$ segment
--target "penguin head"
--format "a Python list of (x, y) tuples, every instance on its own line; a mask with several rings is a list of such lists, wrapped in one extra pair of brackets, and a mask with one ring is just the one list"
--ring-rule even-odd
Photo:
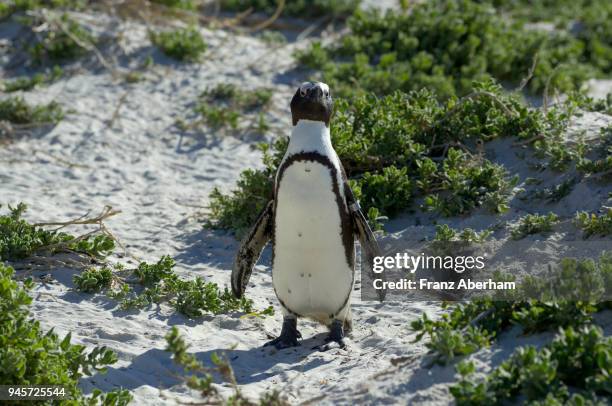
[(297, 125), (298, 121), (301, 119), (324, 122), (328, 127), (332, 115), (333, 107), (333, 103), (328, 85), (321, 82), (305, 82), (300, 85), (292, 99), (290, 105), (292, 114), (293, 126)]

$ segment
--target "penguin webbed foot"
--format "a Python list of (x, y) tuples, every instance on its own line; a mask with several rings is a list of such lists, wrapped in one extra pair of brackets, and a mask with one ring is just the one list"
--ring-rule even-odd
[(264, 344), (264, 347), (269, 346), (273, 346), (277, 349), (282, 349), (301, 345), (298, 339), (301, 339), (302, 337), (301, 333), (297, 329), (297, 319), (293, 318), (286, 318), (283, 320), (283, 324), (280, 336)]
[(343, 326), (344, 322), (336, 319), (332, 323), (330, 327), (330, 333), (325, 339), (325, 344), (320, 345), (313, 348), (323, 352), (327, 351), (333, 348), (333, 343), (336, 343), (340, 349), (345, 349), (347, 346), (344, 340), (344, 331)]

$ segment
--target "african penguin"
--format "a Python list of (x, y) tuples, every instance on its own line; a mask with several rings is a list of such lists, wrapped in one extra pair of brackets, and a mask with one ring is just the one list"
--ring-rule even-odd
[(354, 237), (358, 237), (370, 268), (373, 257), (379, 254), (378, 245), (351, 191), (341, 163), (331, 143), (330, 130), (333, 104), (328, 85), (318, 82), (305, 82), (297, 90), (291, 101), (293, 129), (287, 150), (276, 174), (273, 200), (269, 202), (244, 240), (237, 254), (232, 273), (232, 289), (237, 298), (243, 295), (252, 270), (264, 246), (271, 239), (273, 252), (272, 269), (273, 286), (281, 306), (284, 319), (280, 336), (266, 344), (281, 348), (299, 345), (300, 334), (297, 329), (297, 318), (302, 317), (311, 318), (329, 327), (330, 334), (326, 341), (334, 341), (344, 348), (344, 333), (352, 327), (350, 300), (355, 275), (355, 260)]

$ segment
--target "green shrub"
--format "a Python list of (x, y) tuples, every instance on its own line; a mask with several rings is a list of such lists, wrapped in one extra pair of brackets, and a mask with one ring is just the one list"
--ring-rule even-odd
[(221, 129), (230, 129), (234, 131), (238, 130), (239, 125), (239, 121), (243, 115), (247, 115), (254, 112), (258, 112), (258, 122), (255, 128), (259, 133), (264, 133), (269, 129), (263, 115), (263, 109), (269, 104), (272, 94), (271, 90), (262, 88), (246, 91), (232, 84), (220, 84), (201, 93), (194, 108), (194, 112), (198, 116), (192, 121), (179, 120), (179, 128), (186, 129), (195, 127), (202, 123), (216, 130)]
[(152, 32), (148, 33), (153, 44), (157, 46), (166, 55), (180, 61), (197, 62), (201, 55), (208, 47), (196, 27), (191, 26), (186, 28), (182, 28), (172, 31), (156, 33)]
[(8, 0), (7, 2), (0, 4), (0, 18), (8, 17), (17, 12), (21, 12), (38, 9), (43, 7), (48, 8), (53, 8), (72, 9), (79, 10), (84, 8), (87, 4), (87, 0)]
[[(608, 93), (605, 98), (597, 100), (591, 100), (591, 104), (589, 107), (589, 109), (596, 112), (600, 112), (605, 114), (612, 115), (612, 93)], [(610, 126), (607, 127), (610, 128)]]
[(14, 124), (38, 124), (57, 123), (64, 117), (64, 113), (61, 107), (58, 103), (54, 102), (44, 105), (33, 106), (29, 104), (21, 97), (10, 97), (0, 101), (0, 121), (7, 121)]
[[(466, 355), (486, 345), (503, 331), (513, 325), (520, 325), (525, 333), (541, 332), (561, 327), (573, 327), (578, 328), (591, 324), (593, 313), (609, 308), (610, 287), (612, 283), (612, 252), (603, 252), (598, 261), (566, 258), (556, 265), (555, 270), (545, 277), (528, 277), (518, 284), (515, 292), (502, 293), (495, 296), (481, 296), (466, 302), (460, 302), (454, 305), (437, 320), (432, 320), (425, 314), (418, 320), (411, 322), (411, 328), (418, 333), (414, 341), (420, 341), (426, 335), (430, 338), (428, 346), (433, 352), (436, 362), (446, 363), (461, 355)], [(494, 279), (503, 280), (512, 280), (513, 278), (498, 274)], [(448, 308), (450, 303), (444, 303), (443, 307)]]
[(575, 222), (578, 227), (583, 230), (584, 238), (588, 238), (593, 235), (606, 236), (612, 234), (612, 209), (608, 209), (605, 213), (598, 215), (594, 213), (580, 212), (576, 214)]
[[(555, 134), (563, 129), (557, 124), (551, 124), (548, 120), (557, 120), (559, 114), (550, 111), (546, 116), (535, 110), (530, 110), (513, 97), (504, 95), (499, 87), (491, 82), (474, 85), (479, 93), (469, 98), (440, 103), (434, 95), (426, 90), (405, 94), (398, 92), (382, 98), (372, 95), (358, 97), (350, 102), (341, 99), (337, 101), (335, 115), (331, 127), (332, 142), (344, 166), (352, 188), (367, 214), (372, 207), (378, 210), (377, 215), (393, 215), (409, 207), (412, 201), (420, 196), (425, 198), (425, 208), (447, 215), (465, 213), (475, 208), (483, 207), (493, 212), (504, 212), (508, 206), (508, 200), (518, 179), (508, 177), (505, 169), (468, 150), (466, 145), (503, 136), (516, 136), (530, 138), (538, 134)], [(258, 213), (272, 196), (273, 177), (289, 142), (283, 138), (262, 149), (265, 169), (243, 171), (236, 188), (227, 195), (216, 188), (210, 196), (210, 217), (209, 226), (230, 229), (239, 235), (254, 222)]]
[(96, 292), (105, 291), (109, 297), (119, 300), (121, 308), (125, 309), (144, 308), (152, 304), (169, 303), (179, 312), (190, 318), (200, 317), (207, 313), (216, 314), (240, 311), (257, 316), (273, 314), (273, 308), (269, 307), (260, 312), (254, 311), (252, 300), (244, 298), (238, 299), (227, 289), (221, 290), (216, 283), (206, 282), (200, 277), (190, 280), (181, 280), (174, 270), (175, 262), (170, 256), (163, 256), (157, 263), (151, 264), (142, 261), (134, 270), (120, 270), (119, 274), (128, 272), (131, 277), (136, 279), (142, 288), (135, 291), (123, 278), (113, 274), (109, 268), (95, 269), (88, 270), (74, 277), (74, 282), (78, 290), (86, 292)]
[(238, 112), (226, 107), (218, 107), (201, 104), (196, 107), (195, 112), (200, 115), (204, 123), (213, 129), (218, 129), (228, 127), (235, 131), (238, 127), (238, 123), (240, 116)]
[[(194, 280), (182, 283), (178, 283), (175, 289), (176, 293), (176, 298), (174, 303), (176, 310), (190, 318), (200, 317), (205, 313), (218, 314), (238, 311), (242, 311), (246, 313), (253, 313), (252, 301), (244, 298), (238, 299), (226, 288), (222, 292), (216, 283), (206, 282), (201, 278), (197, 276)], [(271, 311), (269, 309), (266, 315)]]
[(246, 170), (241, 173), (235, 189), (226, 195), (219, 188), (215, 187), (209, 197), (210, 201), (209, 206), (211, 221), (207, 222), (207, 226), (217, 228), (232, 230), (237, 236), (241, 236), (249, 229), (256, 219), (257, 213), (261, 212), (273, 195), (273, 185), (271, 180), (273, 175), (271, 170)]
[(470, 228), (466, 228), (461, 231), (455, 230), (445, 224), (441, 225), (436, 225), (436, 232), (433, 241), (438, 242), (453, 242), (476, 243), (481, 243), (487, 240), (491, 234), (491, 231), (485, 230), (477, 232)]
[(413, 187), (406, 167), (399, 169), (392, 165), (383, 169), (381, 173), (372, 173), (368, 172), (364, 173), (362, 178), (357, 181), (353, 188), (355, 195), (360, 201), (363, 206), (367, 208), (375, 207), (382, 212), (389, 215), (394, 215), (411, 205), (412, 191)]
[(590, 1), (579, 15), (580, 26), (578, 30), (577, 37), (585, 44), (583, 54), (585, 59), (605, 73), (609, 75), (612, 71), (612, 4), (608, 1), (604, 0), (596, 1)]
[(607, 174), (609, 175), (612, 170), (612, 155), (605, 158), (593, 161), (584, 159), (578, 165), (578, 170), (585, 173), (594, 174)]
[(584, 404), (588, 400), (597, 403), (597, 396), (603, 396), (598, 400), (604, 403), (604, 398), (612, 393), (610, 378), (612, 371), (612, 338), (604, 337), (600, 328), (591, 326), (575, 329), (571, 327), (560, 329), (559, 333), (550, 344), (539, 350), (532, 346), (520, 347), (505, 361), (482, 379), (476, 379), (474, 363), (464, 362), (457, 367), (460, 377), (459, 382), (449, 388), (458, 405), (482, 405), (506, 403), (514, 403), (520, 395), (527, 402), (541, 401), (545, 404)]
[(508, 175), (503, 167), (484, 160), (480, 162), (473, 161), (469, 156), (456, 149), (449, 149), (447, 158), (442, 165), (442, 174), (440, 188), (445, 192), (430, 195), (425, 198), (424, 205), (426, 209), (436, 211), (445, 216), (452, 216), (467, 213), (476, 208), (482, 206), (489, 208), (493, 213), (503, 213), (509, 209), (507, 200), (518, 180), (517, 176), (507, 180)]
[(20, 77), (4, 83), (4, 91), (8, 93), (18, 91), (28, 91), (38, 86), (51, 83), (59, 79), (63, 74), (63, 70), (56, 64), (50, 73), (42, 74), (44, 73), (38, 73), (30, 77)]
[(448, 325), (431, 331), (430, 339), (425, 346), (435, 353), (435, 361), (441, 364), (446, 364), (454, 360), (455, 357), (471, 354), (481, 348), (489, 346), (490, 338), (486, 331), (479, 328), (469, 327), (463, 331), (451, 329)]
[(105, 347), (96, 347), (87, 353), (85, 346), (72, 344), (70, 333), (61, 340), (53, 330), (43, 332), (38, 321), (32, 320), (29, 308), (32, 300), (27, 292), (34, 285), (27, 279), (22, 288), (12, 279), (13, 269), (0, 264), (0, 382), (6, 385), (57, 385), (65, 387), (68, 395), (74, 400), (75, 404), (102, 404), (125, 405), (133, 398), (127, 390), (119, 390), (106, 394), (96, 390), (91, 398), (85, 398), (78, 385), (81, 376), (107, 371), (105, 366), (113, 364), (117, 361), (117, 355)]
[[(439, 320), (432, 320), (424, 313), (421, 319), (416, 320), (411, 323), (411, 330), (418, 332), (414, 342), (421, 341), (426, 334), (429, 338), (429, 348), (434, 351), (435, 360), (440, 363), (448, 363), (457, 356), (469, 354), (488, 344), (501, 331), (509, 326), (513, 309), (513, 302), (493, 301), (487, 298), (481, 298), (464, 303), (460, 303), (453, 307), (448, 313), (444, 313)], [(469, 336), (462, 334), (470, 326), (471, 321), (481, 314), (490, 311), (489, 315), (481, 320)], [(453, 345), (442, 345), (438, 342), (446, 337)], [(447, 303), (442, 307), (448, 307)]]
[(555, 203), (560, 201), (572, 192), (573, 188), (576, 183), (576, 178), (571, 178), (551, 187), (540, 189), (527, 193), (523, 196), (519, 197), (523, 200), (528, 200), (532, 198), (547, 200), (548, 202)]
[(192, 0), (151, 0), (152, 3), (155, 3), (163, 5), (170, 8), (176, 8), (188, 10), (195, 10), (196, 6)]
[(609, 4), (604, 0), (541, 0), (536, 2), (529, 0), (475, 0), (479, 3), (490, 4), (506, 16), (510, 16), (516, 19), (538, 22), (543, 21), (556, 23), (556, 27), (559, 29), (565, 28), (568, 24), (575, 20), (579, 21), (584, 24), (586, 20), (584, 16), (592, 10), (602, 10), (602, 14), (605, 16), (605, 7)]
[[(70, 60), (85, 54), (89, 51), (83, 46), (91, 45), (95, 43), (95, 38), (77, 22), (70, 18), (67, 14), (63, 14), (61, 17), (50, 20), (49, 28), (38, 36), (38, 41), (30, 47), (30, 52), (35, 62), (42, 63), (47, 60), (56, 61)], [(36, 23), (32, 22), (30, 24), (34, 25)]]
[(244, 90), (234, 84), (222, 83), (210, 88), (200, 94), (200, 100), (209, 103), (217, 102), (234, 108), (248, 111), (262, 108), (268, 105), (272, 96), (272, 90), (265, 88), (260, 88), (252, 90)]
[(113, 280), (113, 274), (111, 268), (105, 267), (100, 269), (92, 268), (86, 270), (79, 275), (73, 275), (73, 281), (77, 290), (88, 293), (92, 293), (99, 292), (105, 289), (110, 288)]
[[(330, 16), (337, 17), (347, 17), (358, 7), (360, 0), (293, 0), (284, 2), (285, 4), (282, 15), (303, 18), (313, 18)], [(274, 13), (278, 6), (278, 0), (221, 0), (221, 6), (224, 10), (231, 11), (245, 11), (250, 8), (257, 12), (263, 12), (269, 14)]]
[(170, 256), (164, 256), (156, 264), (149, 264), (145, 262), (141, 262), (138, 267), (134, 271), (134, 275), (138, 278), (140, 283), (145, 286), (150, 286), (158, 283), (164, 279), (172, 276), (174, 272), (173, 269), (175, 262)]
[(278, 31), (270, 30), (263, 30), (257, 37), (267, 44), (271, 46), (276, 45), (283, 45), (287, 43), (287, 39), (284, 34)]
[[(588, 78), (600, 71), (600, 61), (606, 60), (600, 56), (592, 60), (583, 39), (577, 39), (564, 31), (544, 32), (526, 28), (521, 21), (510, 20), (498, 14), (488, 5), (469, 0), (435, 0), (415, 3), (407, 13), (389, 12), (383, 16), (377, 11), (356, 11), (348, 21), (349, 31), (338, 40), (326, 46), (315, 42), (311, 48), (296, 54), (301, 63), (318, 71), (317, 76), (334, 88), (336, 93), (347, 96), (364, 91), (389, 94), (397, 90), (407, 91), (425, 88), (432, 89), (441, 99), (470, 93), (473, 80), (481, 81), (489, 77), (519, 83), (527, 74), (537, 53), (537, 63), (528, 86), (534, 91), (543, 90), (550, 77), (550, 86), (565, 91), (576, 88)], [(598, 23), (593, 22), (594, 32), (598, 30)], [(585, 34), (592, 38), (597, 34)]]
[[(585, 150), (580, 153), (576, 167), (578, 171), (588, 174), (600, 174), (604, 175), (612, 172), (612, 125), (609, 125), (600, 129), (600, 136), (594, 146), (593, 143), (589, 143), (589, 146), (584, 145), (581, 147)], [(586, 153), (592, 153), (599, 156), (599, 159), (595, 156), (593, 160), (586, 157)]]
[(84, 239), (76, 240), (76, 237), (67, 233), (55, 231), (49, 231), (31, 224), (21, 218), (27, 207), (24, 203), (20, 203), (14, 208), (9, 206), (10, 214), (0, 215), (0, 260), (12, 261), (26, 258), (35, 253), (49, 250), (53, 253), (58, 251), (69, 250), (81, 252), (96, 257), (101, 257), (110, 253), (114, 248), (114, 241), (106, 235), (92, 235)]
[[(564, 258), (558, 265), (553, 277), (548, 279), (528, 276), (523, 281), (521, 288), (526, 296), (538, 299), (543, 302), (549, 302), (547, 306), (559, 307), (559, 301), (585, 301), (579, 308), (588, 314), (594, 311), (592, 304), (605, 307), (606, 303), (602, 300), (609, 296), (612, 285), (612, 252), (603, 252), (597, 262), (593, 260), (579, 260), (572, 258)], [(559, 312), (559, 317), (567, 317), (568, 324), (563, 323), (554, 325), (568, 325), (572, 318), (578, 321), (587, 319), (567, 309), (565, 316)], [(534, 322), (540, 317), (533, 317)], [(544, 306), (539, 302), (537, 306)], [(538, 309), (538, 313), (545, 313)]]
[(559, 219), (557, 215), (553, 213), (546, 214), (548, 215), (529, 214), (519, 219), (519, 223), (511, 231), (511, 237), (516, 240), (522, 239), (528, 235), (551, 232), (554, 225), (558, 223)]

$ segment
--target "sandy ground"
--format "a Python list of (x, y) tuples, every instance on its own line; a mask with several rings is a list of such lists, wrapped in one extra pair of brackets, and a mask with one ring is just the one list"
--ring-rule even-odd
[[(263, 138), (248, 132), (229, 136), (204, 129), (183, 133), (172, 126), (176, 119), (185, 116), (199, 92), (217, 83), (228, 82), (247, 88), (268, 87), (274, 89), (273, 106), (266, 116), (276, 134), (290, 134), (288, 102), (296, 85), (302, 81), (304, 74), (293, 70), (292, 50), (303, 43), (280, 47), (268, 45), (257, 38), (201, 29), (210, 47), (201, 64), (177, 64), (161, 55), (148, 43), (145, 26), (134, 23), (118, 22), (123, 38), (110, 49), (119, 67), (137, 66), (149, 54), (157, 61), (144, 81), (129, 85), (116, 81), (109, 72), (95, 67), (95, 59), (73, 67), (72, 74), (56, 83), (24, 94), (34, 104), (57, 99), (71, 113), (52, 130), (33, 134), (0, 148), (0, 202), (12, 204), (22, 201), (30, 206), (26, 217), (32, 221), (69, 219), (111, 205), (123, 212), (106, 223), (133, 257), (153, 262), (166, 253), (176, 258), (178, 271), (185, 276), (202, 276), (228, 286), (231, 262), (239, 242), (227, 233), (204, 229), (200, 220), (210, 192), (216, 186), (230, 191), (242, 169), (260, 167), (260, 155), (253, 146)], [(334, 350), (324, 353), (311, 349), (324, 340), (326, 329), (308, 321), (299, 321), (304, 340), (300, 348), (277, 351), (261, 346), (280, 332), (281, 313), (262, 319), (223, 315), (191, 321), (165, 306), (136, 312), (119, 311), (113, 302), (101, 295), (80, 294), (73, 291), (72, 276), (77, 270), (60, 268), (50, 271), (55, 282), (36, 286), (32, 311), (47, 329), (53, 327), (61, 334), (72, 332), (73, 341), (91, 346), (106, 345), (117, 352), (120, 361), (106, 373), (82, 380), (86, 393), (94, 387), (109, 390), (124, 386), (135, 394), (135, 404), (165, 404), (189, 400), (192, 394), (175, 376), (177, 371), (164, 348), (164, 335), (176, 324), (199, 358), (208, 362), (212, 352), (227, 352), (244, 393), (255, 398), (264, 391), (278, 389), (293, 403), (308, 402), (328, 404), (381, 403), (452, 404), (447, 386), (455, 380), (454, 367), (428, 367), (429, 360), (423, 343), (414, 344), (409, 324), (425, 312), (433, 318), (441, 312), (437, 302), (394, 301), (383, 304), (361, 301), (358, 282), (353, 297), (354, 332), (349, 341), (349, 350)], [(444, 220), (456, 228), (472, 227), (480, 230), (500, 222), (511, 224), (524, 213), (556, 211), (566, 222), (549, 238), (559, 246), (578, 237), (568, 221), (577, 210), (595, 210), (610, 202), (611, 187), (582, 178), (569, 196), (558, 203), (534, 205), (513, 198), (511, 211), (502, 217), (478, 212), (471, 216)], [(571, 174), (537, 173), (528, 169), (529, 159), (516, 159), (524, 151), (511, 147), (512, 140), (499, 140), (487, 145), (487, 153), (524, 179), (535, 175), (544, 181), (537, 188), (554, 185)], [(504, 333), (492, 347), (472, 355), (483, 373), (504, 359), (516, 346), (528, 343), (542, 346), (552, 334), (523, 337), (518, 329)], [(417, 212), (388, 223), (386, 240), (405, 236), (432, 237), (435, 217)], [(269, 266), (270, 256), (267, 250), (251, 279), (248, 293), (259, 309), (275, 303)], [(585, 130), (587, 135), (595, 135), (599, 128), (612, 122), (612, 117), (590, 112), (575, 120), (569, 135)], [(117, 22), (105, 16), (80, 15), (81, 19), (103, 33)], [(14, 27), (4, 24), (0, 29), (6, 39), (18, 34)], [(610, 314), (603, 314), (600, 320), (608, 335), (612, 332)], [(493, 238), (507, 240), (508, 230), (502, 228)]]

